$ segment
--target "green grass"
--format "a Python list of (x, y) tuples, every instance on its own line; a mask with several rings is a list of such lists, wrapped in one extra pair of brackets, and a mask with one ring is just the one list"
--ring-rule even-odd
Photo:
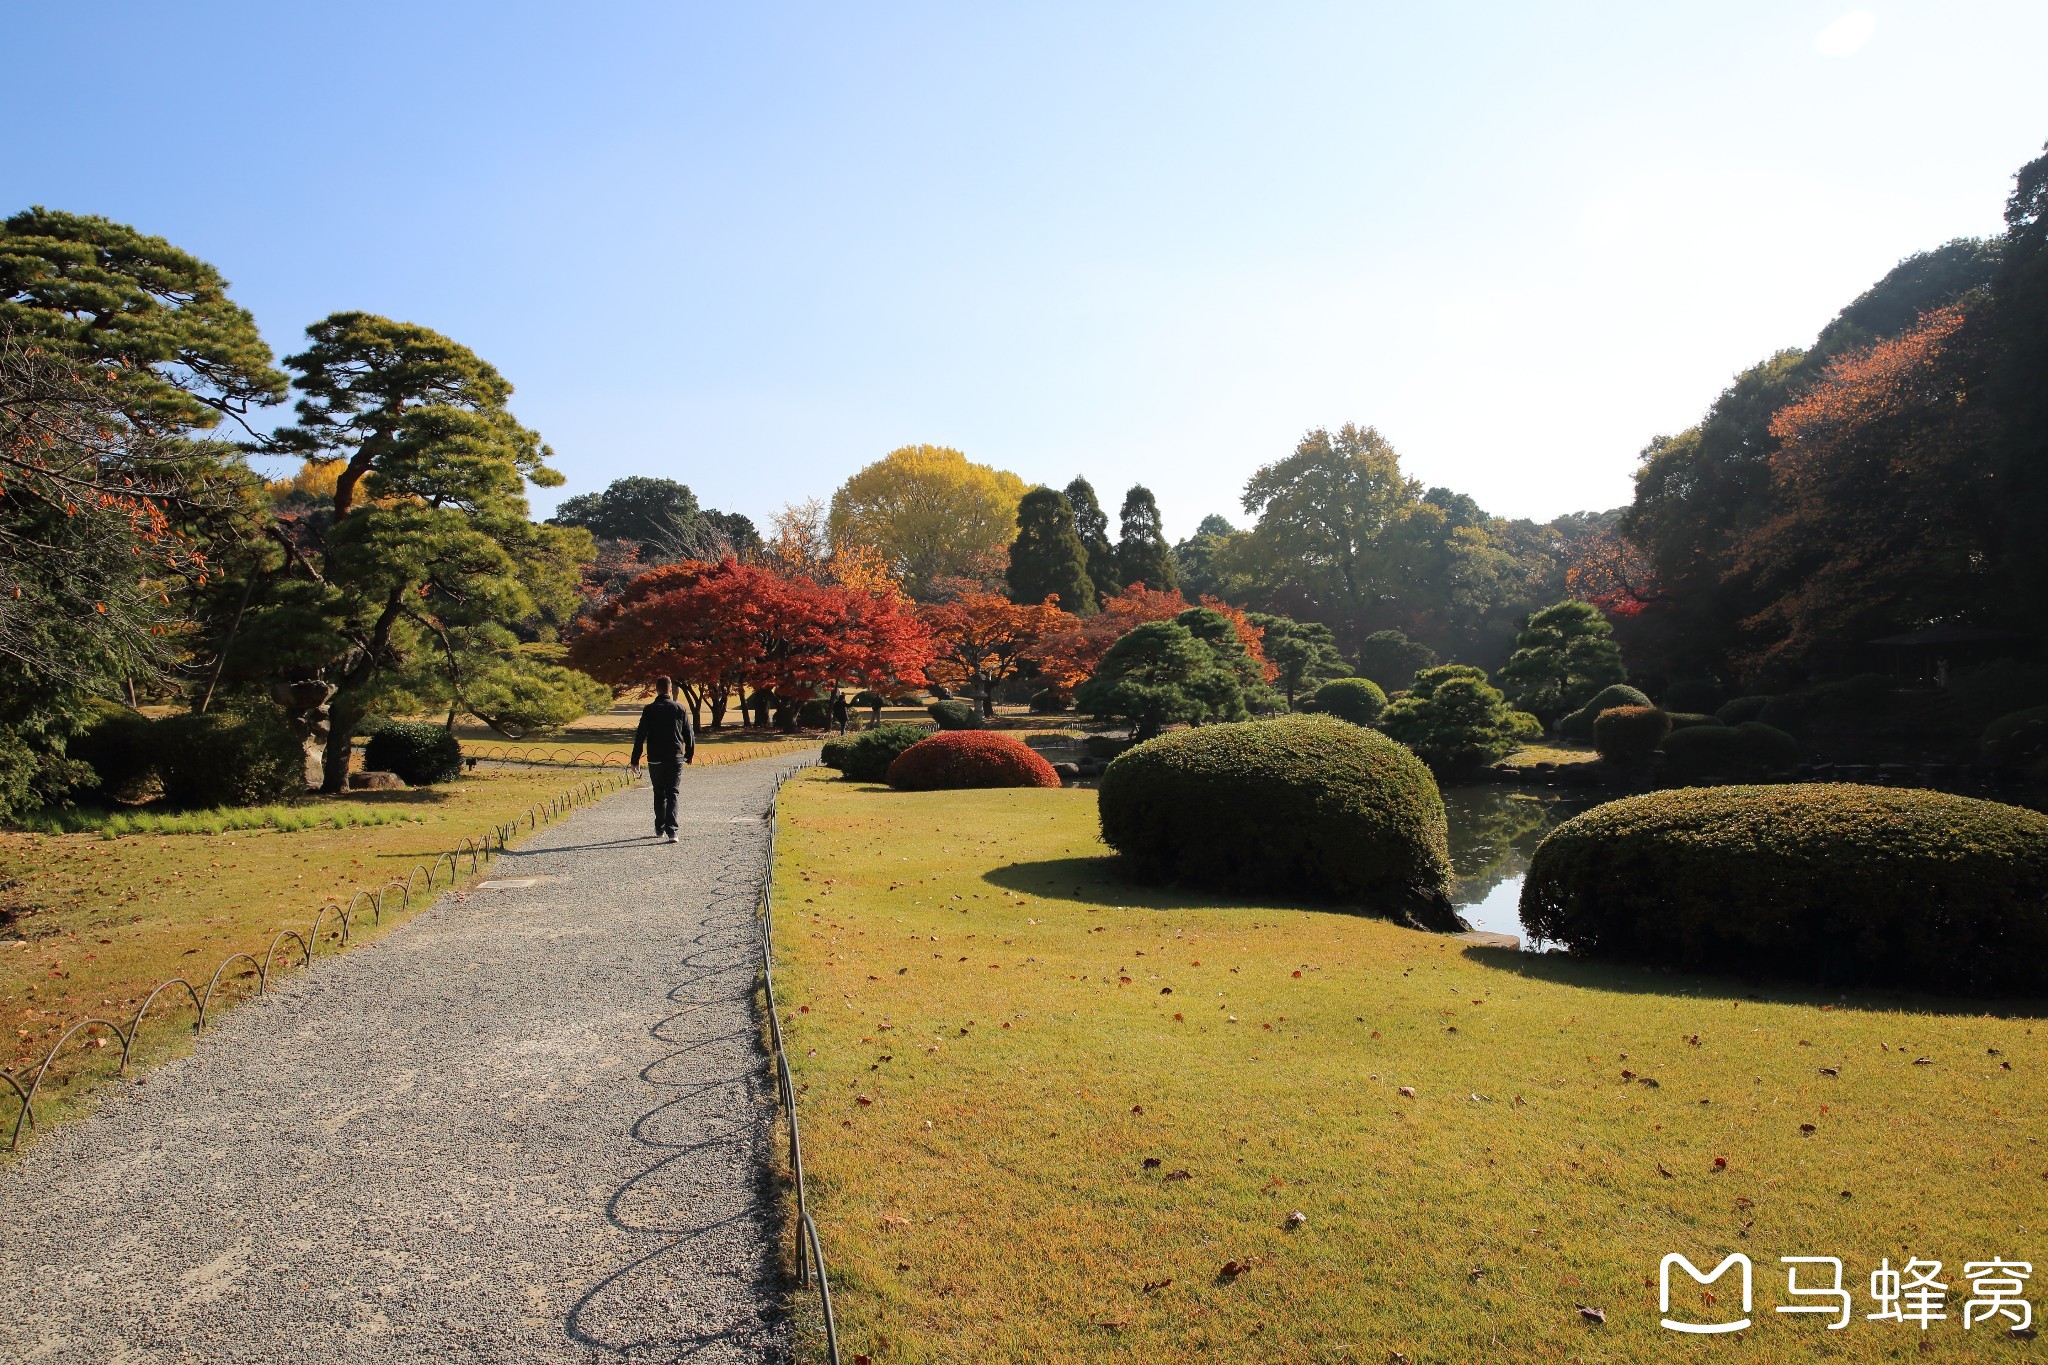
[(24, 818), (19, 827), (25, 832), (44, 834), (94, 833), (107, 840), (139, 835), (211, 835), (260, 829), (291, 833), (314, 829), (345, 829), (419, 821), (420, 815), (388, 807), (329, 804), (312, 804), (216, 809), (186, 812), (111, 811), (100, 808), (83, 808), (41, 813)]
[[(1917, 1353), (1918, 1330), (1866, 1321), (1868, 1276), (1881, 1257), (1943, 1259), (1959, 1292), (1966, 1259), (2044, 1259), (2048, 1049), (2034, 1010), (1895, 996), (1842, 997), (1489, 950), (1332, 911), (1231, 903), (1123, 885), (1096, 838), (1092, 792), (895, 793), (812, 774), (785, 787), (777, 871), (778, 987), (802, 1114), (811, 1207), (828, 1255), (847, 1360), (906, 1361), (1417, 1361), (1889, 1360)], [(1681, 1338), (1658, 1327), (1655, 1276), (1667, 1251), (1708, 1267), (1737, 1249), (1756, 1260), (1756, 1326), (1739, 1342)], [(1859, 1316), (1845, 1332), (1780, 1315), (1784, 1255), (1841, 1255)], [(2041, 1354), (1990, 1329), (1961, 1330), (1962, 1292), (1926, 1339), (1941, 1355), (2021, 1361)], [(1700, 1288), (1679, 1276), (1675, 1307), (1711, 1315)]]

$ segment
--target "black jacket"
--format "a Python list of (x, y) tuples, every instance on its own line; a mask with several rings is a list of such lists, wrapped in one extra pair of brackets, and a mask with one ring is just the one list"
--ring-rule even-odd
[(657, 698), (642, 709), (637, 727), (632, 750), (631, 764), (639, 765), (644, 748), (648, 764), (678, 764), (693, 760), (695, 747), (689, 712), (675, 701)]

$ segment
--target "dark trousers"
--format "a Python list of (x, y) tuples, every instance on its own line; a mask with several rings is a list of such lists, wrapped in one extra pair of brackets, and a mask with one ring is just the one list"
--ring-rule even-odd
[(677, 809), (682, 768), (680, 764), (649, 762), (647, 766), (649, 783), (653, 793), (655, 831), (658, 837), (677, 832)]

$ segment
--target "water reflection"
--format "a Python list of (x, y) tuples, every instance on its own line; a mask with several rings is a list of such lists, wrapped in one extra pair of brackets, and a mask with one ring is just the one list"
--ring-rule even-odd
[(1450, 851), (1456, 880), (1451, 898), (1474, 929), (1526, 937), (1518, 915), (1519, 896), (1531, 854), (1549, 829), (1596, 803), (1586, 798), (1515, 790), (1490, 785), (1442, 789), (1449, 822)]

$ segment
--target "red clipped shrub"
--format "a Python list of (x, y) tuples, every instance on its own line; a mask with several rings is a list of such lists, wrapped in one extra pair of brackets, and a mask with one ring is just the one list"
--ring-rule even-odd
[(904, 750), (889, 766), (885, 780), (896, 789), (917, 791), (993, 787), (1061, 787), (1061, 781), (1049, 761), (1011, 735), (995, 731), (945, 730)]

